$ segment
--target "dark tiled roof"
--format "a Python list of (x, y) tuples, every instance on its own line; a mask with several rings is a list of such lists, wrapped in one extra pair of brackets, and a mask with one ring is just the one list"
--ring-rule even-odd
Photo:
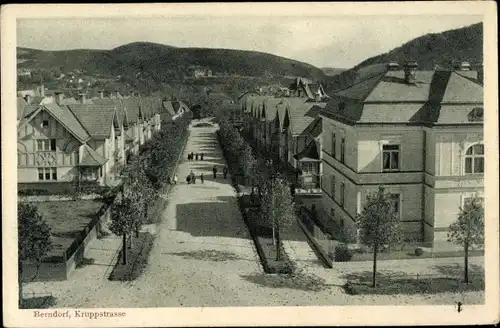
[(278, 104), (279, 104), (283, 102), (283, 98), (267, 98), (269, 99), (265, 99), (263, 104), (265, 109), (266, 121), (270, 122), (276, 118)]
[(82, 156), (80, 159), (79, 166), (95, 166), (99, 167), (103, 165), (107, 162), (107, 159), (98, 154), (98, 153), (85, 143), (82, 147)]
[(128, 122), (130, 124), (134, 124), (138, 122), (139, 118), (140, 110), (141, 112), (139, 105), (139, 98), (135, 97), (129, 97), (131, 98), (126, 98), (121, 100), (127, 114)]
[(303, 104), (298, 103), (292, 104), (288, 107), (288, 111), (290, 120), (290, 125), (292, 134), (302, 134), (304, 131), (318, 116), (320, 112), (326, 105), (325, 103), (301, 103)]
[(300, 161), (303, 160), (303, 161), (310, 160), (319, 160), (320, 158), (316, 143), (315, 141), (310, 141), (302, 151), (292, 156), (296, 159)]
[(84, 104), (75, 104), (73, 105), (67, 105), (92, 137), (103, 137), (105, 138), (110, 136), (111, 130), (116, 113), (114, 106), (110, 105)]
[(411, 84), (404, 83), (404, 71), (388, 71), (382, 75), (368, 75), (367, 79), (334, 94), (321, 114), (347, 124), (362, 123), (393, 123), (416, 124), (455, 124), (468, 122), (468, 113), (475, 107), (483, 105), (483, 87), (458, 72), (442, 70), (434, 71), (416, 71), (416, 82)]

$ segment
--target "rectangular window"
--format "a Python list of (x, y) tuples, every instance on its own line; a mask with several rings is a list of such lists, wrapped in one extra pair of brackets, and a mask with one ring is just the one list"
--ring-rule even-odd
[(343, 182), (341, 183), (340, 198), (341, 196), (340, 201), (340, 206), (344, 207), (345, 195), (345, 183)]
[(332, 141), (331, 149), (332, 155), (335, 159), (336, 157), (336, 135), (334, 131), (332, 134), (332, 140), (331, 143)]
[(345, 139), (343, 136), (341, 139), (340, 157), (341, 164), (342, 163), (346, 162), (345, 161)]
[[(464, 206), (469, 203), (470, 203), (473, 198), (474, 197), (465, 197), (463, 200), (463, 206)], [(483, 204), (484, 202), (484, 198), (482, 197), (478, 197), (479, 203)]]
[(393, 213), (395, 213), (398, 218), (400, 218), (401, 212), (400, 205), (401, 197), (400, 199), (400, 194), (390, 194), (390, 200)]
[(56, 149), (56, 139), (41, 139), (37, 140), (37, 151), (55, 151)]
[(49, 121), (47, 120), (43, 120), (42, 123), (42, 128), (47, 129), (49, 126)]
[(331, 195), (334, 200), (335, 200), (336, 186), (336, 180), (335, 176), (332, 175), (331, 178)]
[(53, 167), (52, 168), (48, 167), (43, 167), (45, 168), (38, 168), (38, 180), (41, 181), (57, 181), (57, 168)]
[(383, 171), (399, 171), (400, 169), (400, 146), (398, 145), (391, 144), (389, 145), (383, 145)]

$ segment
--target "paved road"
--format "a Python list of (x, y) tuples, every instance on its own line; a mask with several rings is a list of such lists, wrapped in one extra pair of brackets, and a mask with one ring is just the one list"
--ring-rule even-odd
[[(182, 160), (178, 168), (179, 184), (169, 193), (168, 206), (164, 209), (146, 272), (134, 282), (111, 282), (107, 280), (113, 252), (119, 246), (119, 239), (110, 238), (98, 241), (93, 246), (102, 247), (102, 251), (94, 254), (96, 258), (102, 258), (98, 265), (90, 265), (77, 271), (71, 281), (28, 284), (27, 290), (39, 292), (51, 291), (58, 300), (57, 307), (126, 307), (227, 306), (342, 305), (451, 304), (458, 300), (470, 304), (482, 301), (483, 293), (424, 295), (402, 296), (374, 296), (366, 297), (345, 295), (340, 287), (345, 281), (344, 274), (371, 270), (371, 262), (343, 263), (332, 269), (326, 269), (318, 265), (309, 266), (305, 273), (291, 280), (274, 275), (263, 274), (253, 245), (238, 209), (234, 191), (228, 181), (219, 176), (215, 181), (211, 175), (212, 165), (217, 165), (221, 173), (224, 161), (215, 136), (215, 127), (193, 128)], [(463, 262), (459, 259), (396, 261), (380, 261), (379, 270), (402, 270), (414, 273), (427, 273), (436, 271), (435, 265), (452, 265)], [(186, 185), (184, 178), (192, 170), (198, 175), (203, 172), (207, 177), (204, 184), (198, 179), (196, 185)], [(205, 153), (204, 161), (189, 162), (186, 158), (190, 151)], [(311, 253), (299, 251), (299, 255), (311, 260)], [(482, 258), (473, 258), (472, 262), (482, 265)], [(109, 256), (103, 249), (110, 247)], [(297, 241), (290, 244), (293, 249), (297, 245)]]

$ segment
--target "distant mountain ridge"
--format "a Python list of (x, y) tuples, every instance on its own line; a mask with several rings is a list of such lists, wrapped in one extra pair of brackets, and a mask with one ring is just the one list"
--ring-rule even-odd
[(416, 61), (419, 65), (419, 69), (431, 70), (436, 65), (445, 68), (451, 68), (456, 62), (467, 61), (473, 64), (481, 64), (483, 61), (483, 23), (478, 23), (473, 25), (457, 29), (450, 30), (440, 33), (427, 34), (412, 40), (394, 49), (387, 53), (369, 58), (354, 67), (354, 69), (373, 64), (389, 62), (395, 62), (402, 63), (408, 60)]
[(383, 65), (390, 62), (395, 62), (401, 65), (406, 61), (417, 61), (419, 70), (432, 70), (436, 67), (447, 69), (451, 69), (455, 65), (463, 61), (467, 61), (472, 65), (482, 64), (483, 60), (483, 23), (473, 24), (473, 25), (440, 33), (427, 34), (412, 40), (384, 54), (372, 57), (365, 60), (352, 68), (334, 76), (327, 76), (325, 86), (326, 92), (330, 94), (351, 84), (359, 80), (361, 76), (369, 76), (372, 71), (376, 72), (381, 70)]
[(134, 42), (109, 50), (99, 50), (85, 49), (54, 51), (48, 51), (17, 47), (18, 68), (45, 69), (62, 68), (66, 71), (77, 69), (82, 69), (90, 73), (113, 76), (122, 75), (135, 76), (136, 72), (141, 72), (160, 80), (165, 79), (181, 79), (186, 73), (190, 66), (198, 66), (210, 68), (213, 73), (246, 76), (300, 76), (307, 77), (317, 80), (324, 80), (325, 74), (320, 69), (309, 64), (286, 58), (262, 52), (226, 49), (195, 48), (179, 48), (155, 43), (143, 42)]

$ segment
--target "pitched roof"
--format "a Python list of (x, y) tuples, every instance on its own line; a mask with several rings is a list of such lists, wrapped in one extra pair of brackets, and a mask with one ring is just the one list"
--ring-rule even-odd
[[(442, 70), (434, 71), (416, 71), (416, 83), (408, 84), (404, 82), (404, 71), (388, 71), (383, 74), (373, 75), (367, 79), (334, 94), (321, 114), (351, 125), (356, 122), (377, 123), (435, 124), (447, 122), (451, 124), (468, 122), (468, 113), (474, 108), (483, 104), (483, 86), (463, 76), (459, 72)], [(446, 104), (454, 104), (455, 106), (443, 106)], [(464, 105), (464, 108), (456, 105), (460, 104)], [(461, 117), (452, 116), (457, 115)]]
[(34, 116), (33, 114), (37, 113), (38, 109), (47, 111), (64, 127), (77, 138), (80, 142), (84, 142), (90, 138), (89, 134), (75, 116), (66, 106), (60, 106), (55, 103), (48, 103), (46, 104), (37, 106), (31, 105), (26, 106), (24, 111), (23, 118), (19, 124), (19, 128), (20, 128), (30, 121)]
[(79, 162), (79, 166), (97, 166), (99, 167), (105, 164), (108, 160), (99, 154), (89, 146), (87, 144), (83, 144), (85, 145), (82, 145), (82, 155)]
[(318, 116), (320, 112), (326, 105), (326, 103), (303, 103), (295, 102), (290, 104), (287, 110), (289, 114), (290, 122), (291, 134), (302, 134), (304, 131)]
[(294, 155), (293, 157), (298, 160), (301, 161), (319, 160), (320, 158), (316, 142), (314, 141), (310, 141), (302, 151)]
[(175, 110), (173, 107), (172, 102), (170, 101), (164, 101), (163, 104), (164, 109), (170, 114), (173, 116), (176, 115)]
[(110, 105), (84, 104), (72, 104), (67, 106), (75, 115), (84, 127), (92, 137), (110, 137), (111, 129), (116, 113), (115, 107)]
[(276, 118), (278, 104), (282, 103), (283, 102), (283, 98), (269, 98), (264, 100), (265, 115), (266, 121), (270, 122)]
[(129, 97), (131, 98), (127, 98), (121, 99), (122, 103), (127, 114), (128, 122), (131, 124), (138, 122), (140, 113), (141, 111), (139, 104), (139, 98), (135, 97)]
[(17, 119), (18, 121), (22, 119), (24, 112), (25, 107), (28, 105), (24, 99), (25, 98), (19, 97), (17, 97)]

